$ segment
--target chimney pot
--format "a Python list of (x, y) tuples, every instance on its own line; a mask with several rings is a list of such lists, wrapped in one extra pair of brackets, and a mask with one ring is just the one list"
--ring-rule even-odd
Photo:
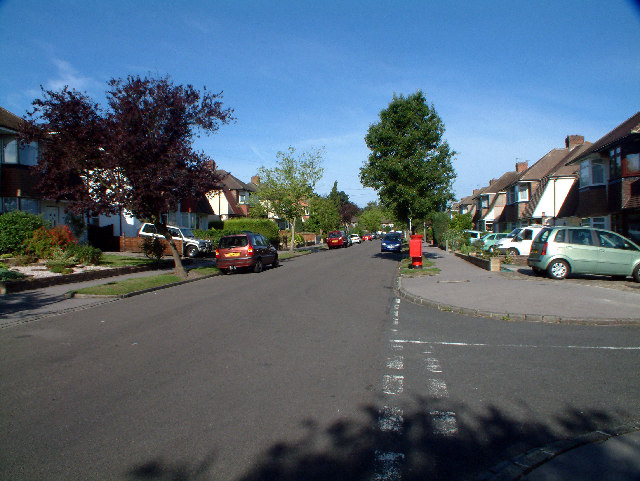
[(527, 170), (528, 166), (528, 161), (523, 161), (525, 162), (517, 162), (515, 166), (516, 167), (516, 171), (517, 173), (521, 173)]

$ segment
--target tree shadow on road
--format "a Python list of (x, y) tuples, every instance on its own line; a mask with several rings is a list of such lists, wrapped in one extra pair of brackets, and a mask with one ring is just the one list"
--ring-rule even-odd
[[(562, 415), (547, 422), (527, 422), (509, 415), (495, 407), (490, 407), (479, 413), (462, 406), (448, 406), (449, 411), (438, 410), (438, 399), (417, 399), (417, 408), (396, 416), (390, 424), (378, 408), (371, 406), (363, 408), (364, 421), (340, 420), (326, 427), (319, 426), (313, 421), (306, 421), (304, 425), (306, 433), (300, 440), (276, 442), (264, 451), (258, 460), (237, 481), (274, 481), (399, 480), (406, 481), (474, 479), (499, 463), (551, 442), (614, 426), (619, 420), (601, 411), (587, 411), (568, 406)], [(192, 465), (181, 464), (173, 465), (159, 461), (145, 463), (132, 469), (127, 479), (139, 481), (196, 481), (225, 479), (217, 476), (213, 455)]]

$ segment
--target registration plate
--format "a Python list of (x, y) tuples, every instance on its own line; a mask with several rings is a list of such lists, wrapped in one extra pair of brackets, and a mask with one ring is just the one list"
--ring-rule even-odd
[(229, 253), (224, 256), (226, 257), (239, 257), (240, 255), (240, 253), (236, 252), (231, 252), (233, 253)]
[(531, 252), (531, 254), (538, 254), (538, 250), (536, 249), (532, 249)]

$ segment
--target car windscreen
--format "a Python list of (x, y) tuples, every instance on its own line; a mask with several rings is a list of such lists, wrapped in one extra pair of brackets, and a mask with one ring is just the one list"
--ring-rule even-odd
[(400, 236), (398, 235), (386, 235), (384, 239), (384, 240), (389, 241), (396, 241), (396, 242), (400, 241)]
[(219, 248), (224, 249), (238, 247), (244, 247), (248, 244), (248, 240), (247, 236), (229, 236), (221, 238), (219, 244)]
[(188, 238), (195, 238), (195, 236), (190, 228), (180, 228), (180, 230), (182, 233), (183, 237)]
[(339, 232), (330, 232), (328, 236), (330, 238), (338, 238), (342, 237), (342, 234)]

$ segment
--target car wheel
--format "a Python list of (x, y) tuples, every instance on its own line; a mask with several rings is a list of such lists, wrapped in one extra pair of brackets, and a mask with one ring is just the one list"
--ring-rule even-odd
[(280, 265), (278, 256), (276, 254), (274, 261), (272, 263), (272, 267), (276, 268)]
[(261, 259), (258, 259), (255, 264), (253, 268), (254, 273), (258, 273), (262, 272), (263, 268), (263, 264)]
[(507, 252), (512, 255), (515, 256), (519, 255), (519, 251), (515, 248), (509, 248)]
[(555, 260), (550, 263), (547, 269), (548, 274), (552, 279), (561, 280), (566, 278), (570, 271), (570, 268), (567, 262), (563, 260)]
[(635, 268), (632, 275), (635, 282), (639, 282), (640, 284), (640, 264), (635, 267)]
[(186, 250), (186, 253), (187, 257), (191, 258), (195, 258), (198, 254), (198, 249), (194, 246), (188, 246)]

